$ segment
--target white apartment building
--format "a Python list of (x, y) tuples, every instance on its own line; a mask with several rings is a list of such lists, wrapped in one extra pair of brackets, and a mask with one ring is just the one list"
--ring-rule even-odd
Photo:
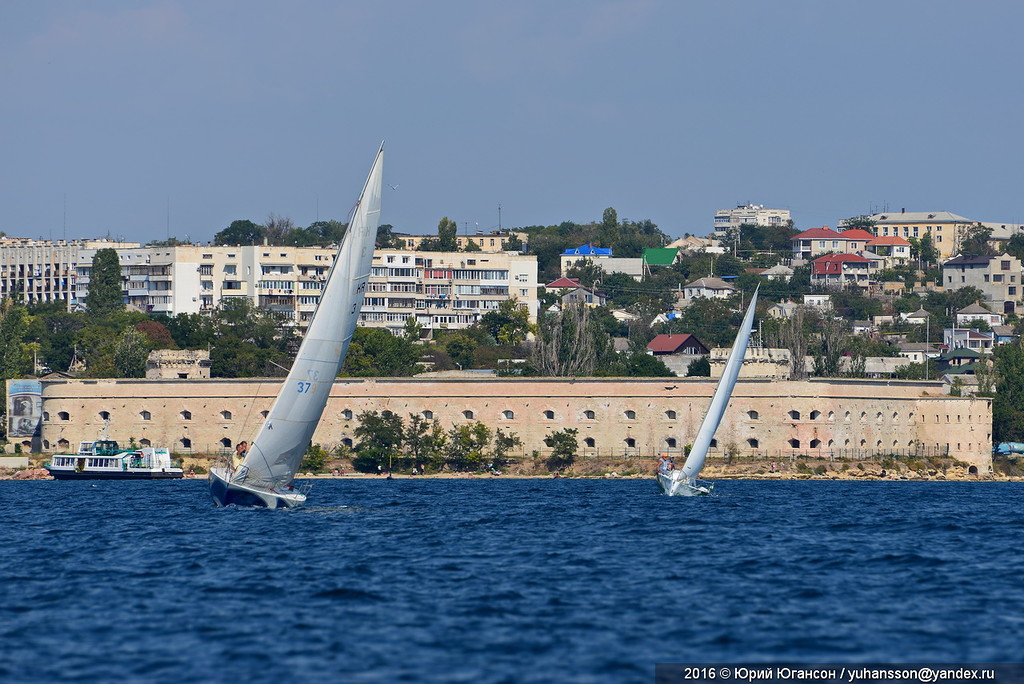
[(740, 205), (733, 209), (716, 210), (714, 217), (714, 232), (723, 233), (731, 228), (738, 228), (743, 225), (782, 226), (791, 220), (791, 211), (783, 209), (773, 209), (767, 208), (763, 205), (752, 204)]
[(400, 335), (406, 322), (412, 316), (421, 325), (426, 333), (441, 329), (459, 329), (469, 327), (489, 311), (497, 309), (503, 301), (514, 297), (529, 313), (531, 323), (536, 322), (539, 309), (536, 256), (502, 252), (423, 252), (385, 249), (375, 251), (370, 278), (359, 322), (363, 327), (384, 327)]
[(56, 301), (63, 301), (70, 310), (77, 305), (76, 266), (82, 253), (94, 254), (97, 249), (111, 247), (119, 249), (139, 247), (139, 243), (118, 242), (106, 240), (62, 240), (54, 241), (23, 238), (0, 237), (0, 299), (17, 295), (27, 304)]

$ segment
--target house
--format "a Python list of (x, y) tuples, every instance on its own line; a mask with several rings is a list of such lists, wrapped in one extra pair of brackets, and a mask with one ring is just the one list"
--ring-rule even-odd
[(833, 253), (855, 253), (863, 251), (868, 242), (875, 237), (866, 231), (859, 229), (850, 229), (839, 232), (824, 226), (819, 228), (813, 228), (798, 234), (792, 238), (793, 252), (793, 259), (806, 260), (818, 255)]
[(686, 236), (669, 243), (664, 247), (669, 248), (674, 248), (687, 253), (695, 252), (719, 247), (718, 241), (711, 238), (702, 238), (694, 236)]
[(697, 338), (691, 334), (658, 334), (647, 346), (649, 353), (655, 356), (661, 356), (673, 354), (686, 354), (700, 356), (708, 354), (710, 350)]
[(585, 261), (597, 261), (613, 257), (611, 248), (599, 248), (588, 244), (574, 248), (566, 249), (560, 256), (560, 273), (565, 274), (574, 266)]
[(733, 286), (727, 283), (722, 279), (714, 277), (707, 277), (696, 280), (686, 285), (682, 289), (684, 300), (690, 300), (700, 297), (711, 299), (717, 298), (721, 299), (729, 297), (735, 290)]
[(778, 264), (762, 271), (759, 275), (768, 280), (773, 280), (786, 282), (790, 281), (794, 273), (794, 269), (788, 266)]
[(678, 261), (680, 252), (677, 248), (645, 248), (643, 251), (643, 270), (645, 274), (651, 274), (651, 267), (658, 266), (670, 266)]
[(980, 352), (991, 352), (995, 342), (995, 334), (990, 332), (981, 332), (975, 329), (948, 328), (943, 331), (943, 343), (948, 349), (953, 350), (962, 348)]
[(805, 306), (813, 306), (823, 310), (832, 310), (831, 296), (827, 294), (809, 294), (803, 296), (803, 302)]
[(875, 237), (866, 243), (866, 250), (871, 252), (880, 257), (884, 258), (888, 267), (907, 263), (911, 257), (910, 250), (911, 246), (908, 240), (897, 236), (886, 236), (882, 237)]
[(557, 290), (560, 298), (560, 310), (566, 306), (581, 303), (591, 307), (604, 306), (607, 302), (607, 297), (605, 293), (595, 289), (584, 286), (577, 279), (562, 277), (544, 286), (549, 290)]
[(970, 327), (970, 323), (976, 320), (982, 320), (991, 327), (1002, 326), (1004, 322), (1004, 318), (1003, 314), (993, 312), (976, 302), (961, 309), (956, 312), (956, 322), (957, 326)]
[(811, 282), (833, 288), (840, 288), (852, 286), (863, 288), (869, 287), (872, 282), (871, 278), (874, 271), (875, 265), (872, 261), (860, 255), (846, 253), (842, 254), (831, 254), (820, 257), (812, 261)]
[(1022, 296), (1022, 280), (1024, 276), (1020, 259), (1005, 253), (998, 256), (983, 256), (961, 255), (942, 263), (943, 284), (946, 290), (950, 290), (972, 286), (982, 291), (985, 296), (985, 302), (1004, 313), (1014, 313), (1018, 302)]
[(1019, 335), (1015, 334), (1013, 325), (998, 325), (996, 326), (992, 326), (992, 330), (995, 335), (995, 345), (1004, 344), (1013, 342), (1019, 339)]
[(931, 314), (921, 307), (912, 313), (900, 314), (901, 320), (906, 323), (918, 325), (927, 323), (927, 322)]
[(930, 359), (934, 359), (938, 357), (940, 352), (935, 345), (923, 343), (901, 343), (898, 345), (899, 351), (899, 355), (913, 363), (922, 364), (926, 358)]
[(767, 314), (772, 317), (777, 318), (783, 318), (787, 319), (791, 318), (794, 312), (799, 305), (791, 300), (785, 299), (780, 302), (774, 304), (767, 309)]

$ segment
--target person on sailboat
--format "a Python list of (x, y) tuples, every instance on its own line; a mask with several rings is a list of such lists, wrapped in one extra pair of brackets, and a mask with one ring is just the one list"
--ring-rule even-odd
[(658, 469), (659, 473), (667, 475), (674, 469), (674, 463), (668, 454), (662, 454), (659, 462)]
[(232, 464), (233, 468), (237, 469), (245, 459), (247, 452), (247, 442), (242, 440), (236, 447), (236, 454)]

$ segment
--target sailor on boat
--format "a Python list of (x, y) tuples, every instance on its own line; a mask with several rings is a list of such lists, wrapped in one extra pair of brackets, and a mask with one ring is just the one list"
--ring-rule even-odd
[(658, 470), (660, 474), (669, 475), (675, 466), (673, 461), (668, 454), (662, 454), (659, 461)]

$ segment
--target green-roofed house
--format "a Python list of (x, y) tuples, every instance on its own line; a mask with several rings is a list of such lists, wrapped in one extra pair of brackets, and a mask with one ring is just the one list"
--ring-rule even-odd
[(651, 273), (651, 267), (656, 266), (669, 266), (677, 262), (680, 250), (677, 248), (645, 248), (643, 252), (643, 267), (645, 273)]

